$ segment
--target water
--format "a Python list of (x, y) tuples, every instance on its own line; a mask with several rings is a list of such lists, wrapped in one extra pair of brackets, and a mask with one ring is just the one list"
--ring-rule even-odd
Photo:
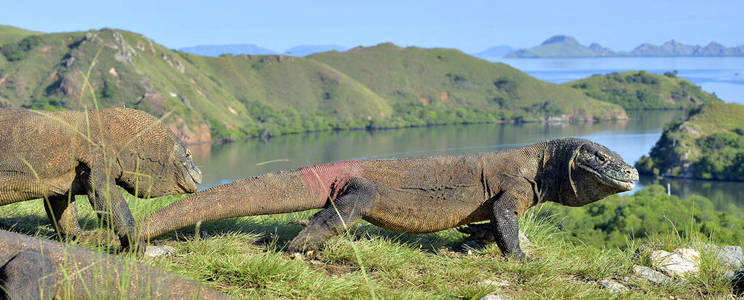
[(744, 57), (632, 57), (622, 58), (617, 57), (613, 58), (574, 58), (552, 59), (517, 59), (495, 58), (489, 60), (505, 63), (540, 79), (556, 83), (563, 83), (588, 77), (595, 74), (604, 74), (635, 70), (642, 70), (659, 74), (674, 70), (679, 72), (677, 76), (684, 78), (700, 86), (707, 92), (714, 93), (726, 102), (744, 103)]
[[(202, 189), (239, 179), (279, 170), (292, 169), (315, 164), (341, 160), (390, 158), (450, 154), (464, 154), (503, 150), (558, 137), (571, 136), (584, 137), (607, 146), (617, 152), (628, 162), (632, 163), (648, 152), (660, 136), (662, 125), (682, 115), (679, 111), (656, 112), (630, 112), (631, 120), (594, 123), (545, 125), (541, 124), (494, 124), (397, 129), (393, 130), (326, 132), (281, 136), (267, 140), (252, 139), (226, 145), (200, 145), (194, 149), (197, 163), (204, 173), (204, 183)], [(672, 192), (683, 197), (696, 193), (712, 198), (718, 207), (723, 208), (729, 203), (744, 206), (744, 200), (740, 192), (744, 187), (743, 183), (688, 181), (675, 179), (661, 179), (660, 184), (672, 183)], [(642, 177), (639, 187), (657, 182), (654, 178)]]

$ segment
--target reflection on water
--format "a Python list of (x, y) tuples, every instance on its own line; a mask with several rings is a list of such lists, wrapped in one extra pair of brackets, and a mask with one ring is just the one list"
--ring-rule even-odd
[[(507, 149), (558, 137), (571, 136), (584, 137), (602, 144), (617, 152), (629, 163), (633, 163), (650, 150), (660, 136), (662, 125), (680, 116), (680, 111), (660, 112), (630, 112), (630, 120), (609, 122), (570, 124), (490, 124), (459, 126), (444, 126), (371, 131), (324, 132), (281, 136), (267, 140), (251, 139), (231, 144), (204, 146), (199, 151), (207, 154), (195, 155), (199, 166), (205, 175), (202, 189), (239, 179), (285, 169), (292, 169), (319, 163), (353, 159), (372, 159), (435, 155), (474, 153)], [(744, 187), (743, 183), (728, 183), (687, 180), (663, 179), (660, 183), (672, 182), (672, 192), (684, 197), (697, 193), (711, 198), (718, 207), (724, 207), (726, 203), (744, 204), (738, 192)], [(653, 178), (643, 178), (638, 187), (655, 183)]]
[(732, 204), (740, 207), (744, 207), (744, 193), (740, 192), (744, 189), (744, 183), (740, 182), (716, 181), (709, 181), (685, 179), (656, 178), (652, 176), (642, 176), (640, 182), (639, 186), (658, 184), (667, 187), (671, 190), (671, 194), (684, 198), (694, 195), (699, 195), (704, 196), (712, 201), (717, 210), (726, 211), (727, 207)]

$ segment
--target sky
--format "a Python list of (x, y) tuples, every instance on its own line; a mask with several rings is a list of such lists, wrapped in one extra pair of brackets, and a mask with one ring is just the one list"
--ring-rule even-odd
[(489, 47), (504, 44), (517, 48), (536, 46), (552, 35), (563, 34), (574, 36), (583, 44), (597, 42), (614, 50), (629, 50), (645, 42), (660, 44), (671, 39), (685, 43), (705, 45), (713, 40), (728, 46), (744, 45), (744, 0), (641, 0), (605, 1), (601, 0), (561, 1), (488, 1), (440, 0), (418, 1), (393, 0), (361, 1), (350, 0), (342, 1), (319, 0), (313, 1), (201, 1), (179, 0), (80, 1), (72, 0), (38, 1), (0, 0), (0, 24), (45, 32), (82, 31), (106, 27), (122, 29), (139, 33), (171, 49), (204, 44), (254, 44), (280, 52), (300, 44), (335, 44), (348, 47), (375, 45), (384, 42), (392, 42), (401, 46), (441, 47), (456, 48), (469, 53), (479, 52)]

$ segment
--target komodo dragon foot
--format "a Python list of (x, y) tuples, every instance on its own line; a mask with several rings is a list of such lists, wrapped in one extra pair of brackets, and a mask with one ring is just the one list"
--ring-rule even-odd
[(475, 224), (469, 224), (465, 226), (456, 228), (458, 231), (469, 235), (464, 238), (467, 240), (472, 240), (484, 243), (488, 243), (496, 241), (493, 231), (492, 225), (489, 223), (479, 223)]

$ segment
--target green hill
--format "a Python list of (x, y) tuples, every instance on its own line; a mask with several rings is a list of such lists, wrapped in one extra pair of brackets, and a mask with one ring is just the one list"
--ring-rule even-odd
[(403, 48), (387, 43), (367, 48), (359, 47), (343, 52), (327, 52), (308, 56), (309, 59), (320, 61), (346, 74), (360, 82), (376, 93), (396, 104), (399, 110), (404, 110), (408, 107), (431, 107), (466, 108), (475, 107), (481, 110), (495, 112), (501, 119), (512, 120), (543, 120), (547, 118), (561, 118), (577, 120), (606, 119), (620, 116), (624, 117), (624, 113), (612, 106), (597, 101), (569, 88), (538, 80), (505, 64), (488, 62), (453, 49), (426, 49), (414, 47)]
[(81, 32), (42, 34), (2, 26), (0, 36), (0, 107), (22, 107), (38, 109), (92, 109), (95, 101), (100, 107), (123, 106), (144, 110), (157, 116), (167, 116), (164, 121), (186, 141), (233, 140), (248, 136), (269, 135), (319, 130), (358, 128), (380, 128), (462, 123), (514, 121), (546, 121), (550, 119), (586, 120), (624, 118), (626, 113), (620, 107), (591, 99), (572, 89), (540, 81), (505, 65), (487, 62), (453, 50), (408, 48), (403, 49), (390, 45), (355, 49), (346, 53), (331, 52), (306, 58), (282, 56), (238, 56), (204, 57), (167, 49), (140, 35), (120, 30), (106, 29)]
[(636, 165), (640, 173), (692, 178), (744, 181), (744, 105), (729, 103), (713, 102), (697, 107), (689, 112), (685, 120), (672, 123), (667, 126), (660, 139), (652, 149), (649, 156), (643, 156)]
[(19, 40), (25, 37), (36, 34), (40, 34), (40, 33), (10, 26), (0, 25), (0, 45), (3, 44)]
[(709, 102), (721, 102), (715, 94), (709, 94), (696, 85), (687, 80), (676, 77), (676, 73), (668, 72), (663, 75), (654, 74), (643, 71), (629, 71), (620, 73), (612, 73), (605, 75), (595, 75), (587, 78), (565, 83), (563, 85), (572, 87), (584, 92), (587, 96), (604, 101), (617, 104), (628, 110), (667, 109), (680, 109), (687, 106)]

